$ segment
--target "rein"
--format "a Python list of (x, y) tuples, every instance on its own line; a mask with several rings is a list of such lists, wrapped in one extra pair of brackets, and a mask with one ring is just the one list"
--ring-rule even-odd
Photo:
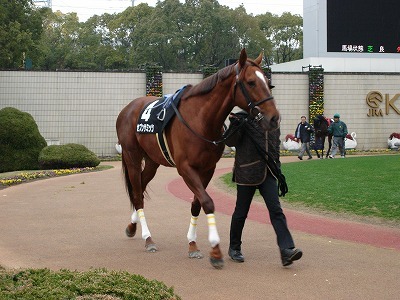
[[(178, 118), (181, 122), (183, 124), (196, 136), (204, 141), (211, 143), (217, 146), (217, 145), (222, 143), (225, 142), (225, 141), (227, 137), (223, 137), (222, 139), (218, 140), (210, 140), (201, 135), (192, 129), (189, 124), (185, 121), (177, 108), (174, 103), (171, 103), (171, 105), (175, 112)], [(225, 123), (224, 125), (224, 129), (226, 127)]]

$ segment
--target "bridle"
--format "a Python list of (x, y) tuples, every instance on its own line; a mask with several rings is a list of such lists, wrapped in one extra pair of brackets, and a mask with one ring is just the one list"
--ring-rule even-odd
[(239, 69), (239, 64), (238, 62), (235, 66), (236, 76), (236, 81), (234, 86), (233, 97), (235, 99), (237, 85), (240, 89), (245, 99), (250, 110), (250, 115), (254, 118), (256, 122), (258, 122), (264, 118), (264, 117), (257, 107), (258, 106), (263, 103), (275, 99), (272, 95), (264, 99), (257, 101), (252, 101), (252, 100), (242, 80), (240, 80), (240, 75), (243, 70), (246, 68), (242, 68), (240, 71)]

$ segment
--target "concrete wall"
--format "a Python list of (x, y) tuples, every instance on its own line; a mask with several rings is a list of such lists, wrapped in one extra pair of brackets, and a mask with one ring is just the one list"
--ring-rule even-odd
[[(387, 148), (387, 140), (390, 134), (394, 132), (400, 132), (400, 116), (393, 107), (389, 107), (388, 114), (386, 114), (386, 94), (389, 100), (393, 98), (396, 94), (400, 94), (400, 74), (396, 73), (381, 74), (367, 73), (326, 73), (324, 76), (324, 100), (325, 116), (332, 118), (334, 113), (338, 112), (341, 116), (341, 120), (347, 124), (349, 133), (356, 132), (357, 149), (361, 150), (380, 149)], [(282, 141), (288, 133), (293, 134), (302, 114), (308, 116), (308, 73), (273, 73), (273, 84), (277, 87), (272, 90), (282, 117), (281, 127)], [(368, 116), (370, 107), (367, 103), (366, 99), (369, 92), (376, 91), (381, 93), (383, 97), (383, 101), (378, 108), (382, 110), (383, 116)], [(400, 100), (392, 102), (395, 107), (400, 111)]]
[[(57, 144), (76, 143), (83, 144), (98, 155), (104, 156), (116, 154), (115, 145), (117, 141), (115, 126), (115, 121), (121, 109), (131, 101), (146, 94), (146, 78), (145, 73), (57, 72), (46, 72), (0, 71), (0, 108), (10, 106), (29, 113), (33, 116), (37, 123), (42, 136), (51, 144)], [(203, 78), (203, 74), (179, 74), (163, 73), (163, 93), (172, 93), (187, 83), (198, 84)]]
[[(35, 119), (43, 136), (52, 144), (80, 143), (99, 155), (116, 155), (115, 144), (117, 140), (115, 130), (115, 121), (120, 110), (133, 99), (146, 95), (146, 79), (144, 73), (107, 73), (85, 72), (44, 72), (0, 71), (0, 108), (11, 106), (30, 113)], [(387, 139), (392, 132), (400, 132), (400, 116), (393, 108), (389, 108), (389, 114), (385, 115), (385, 99), (380, 106), (383, 111), (383, 116), (368, 117), (369, 106), (366, 101), (367, 94), (373, 90), (379, 91), (384, 97), (387, 93), (390, 99), (400, 92), (400, 74), (358, 74), (326, 73), (325, 78), (325, 115), (331, 117), (338, 111), (346, 123), (350, 132), (354, 131), (357, 135), (358, 150), (387, 148)], [(308, 115), (308, 75), (304, 73), (273, 73), (273, 83), (276, 87), (273, 93), (282, 116), (281, 131), (283, 140), (288, 133), (293, 134), (301, 115)], [(163, 73), (163, 94), (172, 93), (187, 83), (196, 84), (202, 80), (202, 74), (189, 74)], [(392, 103), (400, 109), (400, 100)]]
[(194, 85), (198, 83), (203, 80), (203, 74), (199, 73), (190, 74), (188, 73), (163, 73), (163, 93), (165, 94), (169, 94), (174, 93), (180, 88), (185, 85), (190, 84)]
[[(357, 149), (364, 150), (386, 148), (388, 139), (391, 133), (396, 132), (400, 132), (400, 115), (390, 106), (386, 115), (386, 103), (385, 96), (388, 95), (388, 100), (392, 99), (395, 95), (400, 93), (400, 74), (345, 74), (337, 75), (328, 73), (325, 77), (325, 111), (327, 116), (333, 116), (334, 112), (339, 112), (343, 121), (347, 124), (349, 132), (353, 131), (357, 133), (357, 139), (358, 144)], [(383, 112), (383, 116), (368, 116), (370, 107), (366, 101), (368, 93), (372, 91), (377, 91), (383, 95), (383, 102), (379, 105)], [(400, 100), (393, 103), (398, 111), (400, 108)]]
[(129, 101), (146, 93), (146, 81), (144, 73), (103, 73), (81, 72), (34, 72), (2, 71), (0, 75), (0, 108), (11, 106), (31, 114), (37, 122), (42, 136), (53, 144), (79, 143), (84, 145), (94, 152), (99, 155), (109, 155), (115, 153), (116, 136), (115, 131), (115, 121), (119, 112)]

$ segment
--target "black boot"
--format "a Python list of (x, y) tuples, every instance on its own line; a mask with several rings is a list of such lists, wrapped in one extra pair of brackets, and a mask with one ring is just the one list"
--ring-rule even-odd
[(238, 262), (244, 262), (244, 257), (240, 250), (234, 250), (230, 248), (229, 249), (228, 254), (233, 261)]
[(292, 261), (298, 260), (302, 257), (302, 253), (303, 254), (301, 250), (296, 248), (291, 248), (293, 249), (287, 248), (289, 249), (282, 249), (281, 252), (282, 265), (284, 266), (288, 266), (292, 264), (294, 262)]

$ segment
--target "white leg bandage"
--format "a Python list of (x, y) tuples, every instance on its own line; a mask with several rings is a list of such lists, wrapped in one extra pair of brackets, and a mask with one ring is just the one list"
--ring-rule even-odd
[(198, 217), (192, 216), (190, 222), (189, 229), (187, 234), (187, 238), (189, 242), (189, 243), (194, 241), (195, 243), (197, 239), (197, 223)]
[(220, 238), (218, 234), (216, 225), (215, 216), (214, 214), (207, 214), (207, 219), (209, 231), (209, 241), (212, 247), (214, 247), (220, 243)]
[(134, 208), (133, 211), (131, 218), (131, 223), (135, 224), (138, 223), (139, 220), (137, 212)]
[(143, 209), (140, 209), (137, 211), (138, 215), (142, 230), (142, 238), (145, 240), (149, 237), (151, 236), (150, 232), (148, 228), (144, 214), (144, 213)]

